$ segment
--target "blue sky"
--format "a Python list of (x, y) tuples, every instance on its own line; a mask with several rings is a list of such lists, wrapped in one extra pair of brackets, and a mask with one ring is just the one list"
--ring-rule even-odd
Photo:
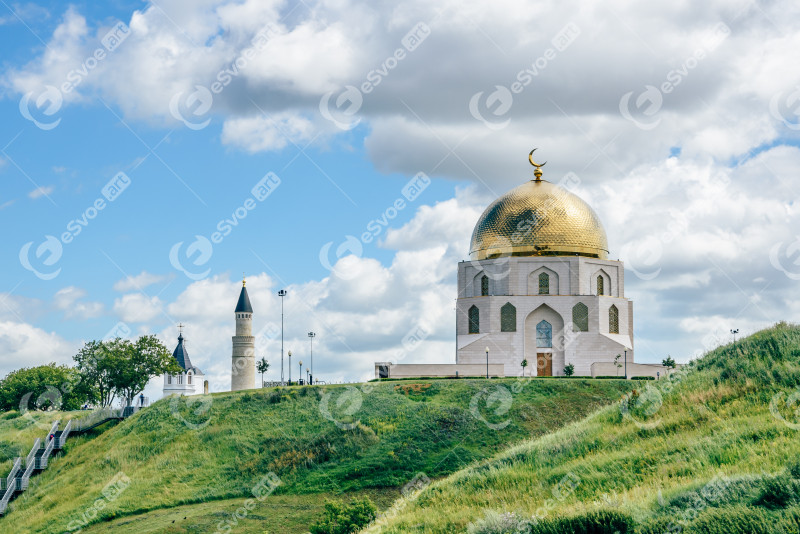
[[(1, 245), (0, 372), (49, 361), (67, 362), (82, 341), (101, 337), (121, 321), (135, 333), (155, 332), (171, 347), (177, 321), (186, 322), (190, 353), (217, 382), (225, 381), (237, 281), (247, 272), (259, 330), (280, 319), (276, 289), (290, 287), (288, 340), (304, 348), (306, 331), (314, 328), (330, 380), (369, 377), (373, 360), (391, 359), (414, 324), (424, 320), (433, 334), (408, 361), (437, 361), (452, 356), (456, 262), (467, 257), (468, 239), (477, 216), (491, 199), (530, 178), (526, 152), (536, 146), (547, 160), (546, 177), (578, 176), (578, 193), (594, 207), (607, 227), (612, 257), (626, 261), (627, 295), (635, 301), (637, 360), (658, 361), (669, 353), (683, 361), (730, 338), (729, 328), (751, 331), (781, 319), (796, 320), (797, 247), (797, 78), (790, 68), (798, 42), (796, 6), (718, 2), (708, 6), (546, 5), (429, 4), (260, 2), (254, 0), (194, 2), (159, 2), (0, 4), (0, 148), (0, 218), (7, 230)], [(390, 208), (420, 171), (431, 178), (430, 186), (399, 210)], [(81, 229), (55, 256), (35, 254), (40, 245)], [(253, 198), (253, 188), (267, 175), (280, 180), (264, 200)], [(246, 214), (220, 241), (207, 248), (218, 226), (237, 214)], [(102, 192), (121, 172), (128, 186), (111, 201)], [(347, 244), (371, 228), (381, 228), (377, 239), (353, 249)], [(275, 339), (265, 340), (265, 355), (276, 354)]]

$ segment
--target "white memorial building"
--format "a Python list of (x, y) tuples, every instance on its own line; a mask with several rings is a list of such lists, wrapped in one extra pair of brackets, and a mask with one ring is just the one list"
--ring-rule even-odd
[(525, 376), (563, 376), (568, 365), (575, 376), (647, 376), (665, 375), (668, 370), (659, 364), (634, 364), (633, 303), (625, 297), (623, 262), (610, 259), (606, 232), (596, 213), (586, 202), (570, 191), (569, 174), (560, 185), (544, 180), (531, 150), (529, 161), (535, 167), (534, 178), (503, 195), (488, 206), (476, 223), (472, 235), (468, 261), (458, 263), (458, 294), (456, 304), (456, 363), (399, 364), (391, 362), (375, 362), (377, 378), (456, 376), (519, 376), (523, 374), (522, 362), (526, 360)]

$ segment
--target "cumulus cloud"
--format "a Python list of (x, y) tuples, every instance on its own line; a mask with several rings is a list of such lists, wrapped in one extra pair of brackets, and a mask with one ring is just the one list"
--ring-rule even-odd
[(71, 362), (71, 357), (79, 347), (78, 343), (68, 342), (56, 333), (46, 331), (23, 322), (9, 321), (0, 321), (0, 373), (4, 375), (13, 370), (22, 367), (30, 367), (54, 362), (62, 364), (67, 364)]
[(164, 275), (159, 275), (147, 272), (146, 270), (134, 276), (126, 276), (125, 278), (118, 281), (112, 286), (115, 291), (124, 292), (134, 290), (141, 290), (149, 286), (166, 280), (168, 277)]
[(156, 296), (151, 297), (141, 293), (128, 293), (114, 300), (113, 311), (119, 316), (121, 320), (127, 323), (141, 323), (149, 321), (164, 313), (164, 306), (161, 300)]
[(92, 318), (100, 316), (104, 311), (104, 307), (102, 303), (98, 302), (91, 302), (81, 301), (88, 295), (84, 289), (72, 286), (68, 286), (56, 292), (53, 298), (53, 302), (56, 308), (63, 311), (65, 318), (84, 319)]

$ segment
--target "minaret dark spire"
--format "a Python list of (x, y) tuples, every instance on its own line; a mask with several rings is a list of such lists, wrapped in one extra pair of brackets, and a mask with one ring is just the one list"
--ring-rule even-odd
[(245, 285), (245, 281), (243, 279), (243, 284), (237, 304), (235, 311), (235, 313), (253, 313), (253, 311), (249, 298)]

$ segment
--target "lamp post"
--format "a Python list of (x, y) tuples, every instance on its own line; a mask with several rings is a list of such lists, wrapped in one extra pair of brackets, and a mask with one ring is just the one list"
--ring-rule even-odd
[(309, 374), (309, 370), (307, 367), (306, 371), (307, 375), (307, 383), (310, 383)]
[(627, 350), (626, 348), (624, 352), (625, 362), (625, 377), (626, 381), (628, 379), (627, 370)]
[(299, 369), (298, 384), (299, 386), (302, 379), (302, 368), (303, 364), (302, 360), (300, 361), (299, 362)]
[(288, 376), (288, 382), (290, 386), (291, 384), (291, 359), (292, 353), (290, 349), (287, 354), (288, 354), (289, 371)]
[(489, 349), (488, 345), (485, 349), (486, 355), (486, 378), (489, 379)]
[(283, 298), (287, 295), (287, 291), (282, 289), (278, 291), (278, 296), (281, 297), (281, 384), (284, 385), (284, 326), (284, 315)]
[(313, 381), (313, 340), (316, 335), (313, 331), (308, 332), (308, 334), (310, 341), (310, 378), (309, 378), (312, 383)]
[(736, 345), (736, 334), (740, 333), (739, 332), (739, 329), (731, 329), (730, 331), (733, 336), (733, 337), (734, 349)]

